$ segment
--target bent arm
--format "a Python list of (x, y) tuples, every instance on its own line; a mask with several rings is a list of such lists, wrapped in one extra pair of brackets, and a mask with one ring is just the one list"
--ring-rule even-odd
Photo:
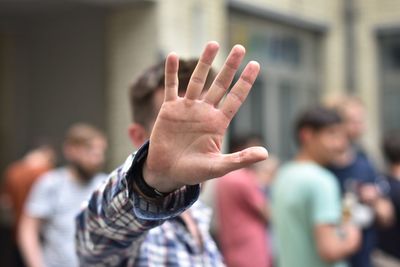
[(360, 233), (358, 229), (352, 225), (343, 225), (339, 230), (336, 225), (325, 224), (315, 225), (314, 231), (317, 247), (318, 253), (322, 259), (328, 262), (334, 262), (343, 259), (351, 254), (356, 251), (360, 243)]
[(42, 256), (42, 252), (39, 235), (42, 222), (39, 218), (36, 218), (24, 213), (21, 217), (20, 223), (18, 229), (18, 242), (24, 259), (27, 266), (32, 267), (44, 267), (44, 264)]
[(133, 180), (137, 178), (134, 170), (142, 164), (138, 162), (146, 156), (148, 144), (146, 144), (134, 155), (128, 158), (123, 166), (111, 174), (107, 182), (93, 194), (87, 206), (77, 217), (77, 228), (76, 232), (77, 252), (81, 266), (114, 266), (128, 259), (135, 259), (138, 255), (138, 251), (148, 230), (161, 224), (166, 220), (177, 216), (189, 207), (197, 200), (199, 193), (199, 186), (187, 186), (171, 193), (164, 198), (153, 201), (146, 199), (132, 187)]

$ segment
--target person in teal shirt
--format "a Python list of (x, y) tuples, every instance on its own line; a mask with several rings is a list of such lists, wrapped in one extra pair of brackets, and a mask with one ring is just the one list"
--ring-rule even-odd
[(336, 111), (320, 107), (313, 107), (300, 115), (296, 123), (295, 132), (299, 146), (299, 150), (294, 160), (284, 165), (279, 171), (272, 189), (272, 220), (278, 251), (277, 266), (282, 267), (306, 267), (347, 266), (340, 260), (344, 259), (358, 248), (360, 241), (360, 232), (354, 225), (341, 221), (342, 216), (339, 187), (333, 175), (323, 167), (338, 155), (345, 146), (346, 140), (343, 130), (342, 120)]

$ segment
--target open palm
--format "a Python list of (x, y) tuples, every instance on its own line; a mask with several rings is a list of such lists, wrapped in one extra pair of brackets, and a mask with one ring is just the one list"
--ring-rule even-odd
[(232, 154), (221, 154), (222, 139), (230, 122), (246, 98), (259, 72), (259, 64), (255, 62), (249, 62), (243, 71), (239, 79), (224, 99), (224, 97), (245, 54), (245, 49), (239, 45), (234, 46), (227, 58), (224, 65), (208, 91), (202, 94), (205, 81), (219, 47), (217, 43), (211, 41), (205, 48), (193, 73), (184, 97), (178, 97), (178, 58), (176, 54), (172, 53), (167, 57), (165, 69), (165, 99), (157, 118), (151, 135), (148, 155), (144, 170), (144, 178), (150, 185), (163, 192), (168, 192), (187, 184), (197, 184), (209, 179), (221, 176), (233, 170), (241, 168), (258, 161), (266, 159), (267, 151), (261, 147), (254, 147)]

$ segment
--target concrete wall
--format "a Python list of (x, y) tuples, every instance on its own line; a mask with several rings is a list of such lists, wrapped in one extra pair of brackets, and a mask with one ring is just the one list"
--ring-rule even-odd
[(5, 54), (7, 65), (2, 72), (3, 80), (7, 85), (0, 90), (7, 95), (1, 100), (6, 102), (4, 116), (6, 121), (3, 127), (13, 133), (7, 135), (6, 141), (9, 145), (7, 153), (7, 162), (19, 157), (37, 141), (43, 137), (48, 138), (59, 147), (67, 127), (74, 122), (79, 121), (89, 122), (101, 128), (105, 129), (104, 76), (104, 37), (103, 12), (96, 10), (80, 10), (33, 14), (21, 16), (3, 17), (0, 21), (0, 35), (5, 36)]
[(129, 140), (128, 135), (128, 127), (131, 121), (131, 112), (129, 107), (128, 88), (132, 81), (147, 67), (154, 63), (158, 60), (158, 45), (157, 41), (158, 33), (156, 11), (154, 4), (150, 3), (142, 3), (126, 7), (113, 9), (108, 15), (106, 22), (106, 27), (107, 31), (106, 35), (107, 49), (106, 55), (107, 59), (107, 91), (106, 95), (107, 107), (107, 125), (110, 138), (110, 150), (109, 167), (113, 168), (122, 163), (131, 152), (135, 149)]
[(220, 43), (222, 52), (218, 57), (219, 61), (224, 58), (227, 49), (226, 45), (227, 37), (227, 27), (225, 2), (221, 0), (190, 0), (186, 1), (174, 0), (160, 0), (158, 3), (158, 14), (159, 42), (161, 51), (166, 54), (171, 51), (175, 51), (184, 57), (189, 57), (198, 56), (201, 52), (206, 42), (214, 39)]

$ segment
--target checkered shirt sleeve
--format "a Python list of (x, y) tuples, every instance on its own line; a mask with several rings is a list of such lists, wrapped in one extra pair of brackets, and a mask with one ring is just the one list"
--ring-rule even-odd
[(131, 184), (135, 172), (130, 170), (136, 167), (139, 160), (147, 155), (148, 143), (146, 143), (138, 152), (130, 156), (121, 167), (114, 171), (100, 188), (94, 192), (86, 206), (78, 216), (76, 220), (76, 245), (80, 266), (127, 266), (127, 262), (133, 262), (138, 255), (139, 250), (148, 230), (160, 225), (166, 220), (176, 217), (192, 205), (198, 198), (200, 191), (199, 185), (182, 187), (156, 203), (148, 201), (133, 191)]

